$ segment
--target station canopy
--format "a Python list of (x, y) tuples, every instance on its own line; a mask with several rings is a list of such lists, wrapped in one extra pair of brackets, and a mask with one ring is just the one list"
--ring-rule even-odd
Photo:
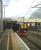
[(24, 19), (25, 20), (23, 21), (23, 19), (17, 19), (16, 20), (21, 23), (22, 22), (37, 22), (41, 22), (41, 19)]
[(41, 8), (40, 8), (33, 13), (31, 15), (30, 19), (41, 19)]
[[(24, 22), (41, 22), (41, 7), (39, 8), (35, 11), (35, 12), (30, 15), (32, 16), (28, 18), (24, 18)], [(19, 22), (23, 22), (23, 18), (20, 18), (16, 20)]]

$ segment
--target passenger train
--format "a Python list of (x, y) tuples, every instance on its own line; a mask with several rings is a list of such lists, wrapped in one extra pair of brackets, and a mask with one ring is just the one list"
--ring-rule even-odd
[(4, 23), (3, 21), (3, 30), (7, 29), (11, 29), (12, 27), (13, 31), (15, 31), (19, 36), (23, 36), (26, 35), (26, 31), (27, 32), (29, 27), (28, 24), (24, 23), (18, 24), (20, 23), (14, 22), (6, 22)]

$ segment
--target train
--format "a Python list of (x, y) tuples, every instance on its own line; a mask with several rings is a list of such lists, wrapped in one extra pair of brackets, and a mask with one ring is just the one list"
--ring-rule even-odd
[(29, 25), (25, 23), (21, 23), (21, 24), (14, 21), (15, 22), (10, 22), (12, 21), (8, 22), (3, 22), (3, 30), (7, 29), (11, 29), (12, 28), (14, 32), (15, 32), (20, 36), (22, 36), (26, 35), (27, 30), (28, 32), (29, 26)]
[(19, 36), (23, 36), (26, 35), (26, 31), (27, 32), (29, 28), (28, 24), (24, 23), (20, 23), (22, 24), (19, 24), (19, 31), (17, 31), (17, 33)]

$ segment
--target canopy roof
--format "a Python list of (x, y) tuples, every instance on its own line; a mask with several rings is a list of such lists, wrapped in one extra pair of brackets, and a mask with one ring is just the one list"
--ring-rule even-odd
[(25, 20), (21, 19), (15, 19), (19, 22), (41, 22), (41, 19), (23, 19)]
[(41, 19), (41, 8), (40, 8), (33, 13), (31, 15), (30, 19)]

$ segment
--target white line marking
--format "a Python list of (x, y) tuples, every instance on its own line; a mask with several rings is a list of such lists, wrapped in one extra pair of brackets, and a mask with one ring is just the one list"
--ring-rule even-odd
[(21, 40), (21, 42), (25, 47), (26, 48), (28, 49), (26, 50), (30, 50), (30, 49), (24, 42), (15, 32), (17, 38), (18, 38), (20, 42)]
[(9, 50), (9, 34), (8, 32), (8, 36), (7, 45), (7, 50)]

